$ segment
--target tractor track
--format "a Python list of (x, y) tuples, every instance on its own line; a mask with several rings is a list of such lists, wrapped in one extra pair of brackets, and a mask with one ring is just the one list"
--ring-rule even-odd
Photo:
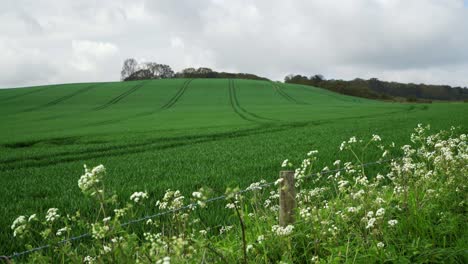
[(186, 91), (188, 89), (189, 85), (193, 80), (194, 79), (190, 79), (186, 81), (185, 81), (181, 87), (178, 91), (166, 104), (161, 107), (162, 110), (168, 109), (170, 108), (178, 102), (178, 101)]
[(41, 88), (36, 90), (30, 91), (23, 93), (15, 95), (5, 98), (1, 99), (0, 101), (7, 101), (13, 99), (22, 97), (28, 95), (43, 91), (47, 89), (49, 87), (44, 87), (46, 88)]
[(233, 85), (233, 80), (231, 79), (228, 80), (229, 97), (231, 106), (235, 113), (241, 117), (243, 119), (247, 121), (258, 123), (259, 122), (255, 120), (248, 117), (239, 111), (238, 106), (238, 102), (235, 93)]
[(189, 85), (193, 80), (194, 79), (190, 79), (185, 81), (173, 97), (170, 98), (168, 102), (159, 108), (156, 109), (152, 111), (148, 111), (140, 113), (130, 116), (124, 118), (114, 119), (90, 123), (87, 125), (93, 126), (97, 126), (113, 124), (132, 119), (151, 115), (163, 110), (166, 110), (174, 106), (179, 100), (186, 91), (187, 90)]
[(229, 94), (231, 106), (236, 113), (243, 119), (249, 121), (259, 123), (264, 120), (269, 121), (280, 121), (278, 120), (262, 117), (258, 115), (247, 110), (241, 106), (238, 100), (237, 93), (237, 88), (233, 79), (229, 79)]
[(93, 84), (88, 86), (87, 86), (80, 89), (76, 91), (56, 99), (47, 103), (43, 105), (27, 109), (22, 112), (28, 112), (45, 108), (53, 106), (58, 104), (77, 95), (84, 93), (94, 88), (100, 84)]
[(272, 85), (275, 90), (280, 96), (293, 103), (303, 105), (308, 104), (304, 102), (302, 102), (292, 97), (288, 94), (280, 87), (276, 84), (272, 82), (271, 83)]
[[(36, 168), (92, 159), (93, 158), (109, 157), (130, 155), (139, 153), (164, 150), (174, 148), (219, 141), (228, 139), (232, 139), (264, 134), (280, 132), (291, 129), (303, 127), (313, 124), (320, 124), (317, 122), (312, 123), (302, 122), (297, 122), (271, 126), (267, 125), (261, 126), (254, 128), (230, 132), (211, 133), (200, 135), (186, 136), (166, 138), (156, 138), (137, 143), (107, 146), (77, 151), (68, 151), (45, 155), (6, 159), (1, 160), (0, 165), (0, 172), (14, 170), (18, 170), (26, 168)], [(31, 146), (35, 144), (47, 142), (38, 141), (29, 143)], [(79, 138), (71, 139), (72, 140), (79, 140)], [(63, 140), (67, 140), (65, 137)]]
[(148, 82), (142, 82), (132, 87), (123, 93), (112, 99), (108, 102), (100, 106), (93, 109), (95, 111), (104, 109), (109, 107), (117, 103), (125, 98), (131, 94), (135, 92), (146, 84)]

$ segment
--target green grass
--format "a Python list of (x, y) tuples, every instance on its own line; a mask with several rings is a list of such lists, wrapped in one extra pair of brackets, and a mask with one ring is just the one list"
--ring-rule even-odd
[[(71, 84), (0, 90), (0, 198), (0, 253), (8, 254), (18, 248), (18, 244), (13, 242), (12, 233), (9, 227), (16, 216), (46, 211), (50, 207), (57, 207), (65, 212), (80, 209), (85, 213), (89, 206), (77, 187), (77, 181), (83, 170), (83, 164), (93, 165), (104, 164), (108, 170), (107, 188), (115, 190), (121, 198), (128, 197), (133, 191), (147, 190), (152, 198), (160, 196), (169, 188), (189, 193), (203, 186), (211, 187), (216, 194), (224, 193), (226, 186), (245, 186), (260, 179), (275, 180), (281, 163), (286, 157), (298, 163), (303, 154), (312, 149), (320, 149), (320, 162), (328, 164), (340, 156), (337, 146), (351, 136), (367, 136), (375, 134), (401, 145), (409, 141), (408, 136), (417, 123), (431, 124), (434, 129), (446, 129), (452, 126), (461, 126), (462, 131), (468, 131), (468, 104), (458, 103), (411, 104), (387, 103), (346, 96), (307, 86), (271, 83), (262, 81), (215, 79), (175, 79), (165, 80), (86, 84)], [(222, 222), (225, 216), (210, 209), (213, 223)], [(370, 152), (367, 159), (372, 160), (377, 153)]]

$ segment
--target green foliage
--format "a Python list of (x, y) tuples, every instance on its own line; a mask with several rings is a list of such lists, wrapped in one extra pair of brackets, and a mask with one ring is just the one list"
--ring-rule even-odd
[(337, 80), (326, 80), (320, 75), (315, 75), (309, 78), (299, 75), (289, 75), (285, 77), (285, 82), (297, 84), (310, 85), (327, 89), (336, 92), (349, 95), (373, 99), (388, 100), (398, 100), (398, 98), (406, 98), (408, 102), (431, 103), (431, 100), (441, 100), (460, 101), (468, 99), (468, 88), (456, 87), (451, 87), (447, 85), (437, 85), (415, 84), (411, 83), (407, 84), (402, 83), (381, 81), (376, 78), (365, 80), (357, 78), (351, 81)]
[[(226, 192), (224, 211), (236, 221), (231, 225), (210, 226), (206, 224), (206, 212), (212, 209), (213, 202), (209, 202), (210, 192), (203, 188), (186, 197), (179, 191), (168, 190), (153, 206), (147, 192), (134, 192), (125, 204), (118, 204), (114, 196), (102, 189), (109, 176), (102, 165), (86, 170), (78, 185), (85, 195), (93, 197), (98, 214), (85, 217), (78, 212), (72, 215), (61, 215), (59, 209), (51, 208), (44, 214), (18, 217), (11, 227), (14, 234), (30, 248), (32, 242), (52, 245), (50, 248), (28, 255), (19, 260), (38, 263), (61, 262), (106, 263), (172, 263), (200, 262), (249, 263), (359, 263), (367, 262), (430, 263), (463, 263), (467, 261), (466, 223), (468, 219), (467, 209), (468, 139), (466, 134), (458, 134), (455, 128), (431, 135), (429, 126), (418, 125), (411, 137), (411, 144), (396, 148), (394, 143), (383, 141), (379, 135), (372, 135), (368, 140), (354, 136), (341, 143), (340, 150), (351, 154), (351, 161), (336, 160), (318, 173), (317, 161), (320, 154), (317, 150), (310, 151), (295, 172), (297, 195), (296, 222), (286, 226), (277, 226), (279, 190), (272, 189), (262, 181), (250, 185), (245, 193), (229, 187)], [(395, 159), (389, 164), (382, 162), (375, 173), (369, 173), (365, 158), (367, 153), (374, 148), (386, 160), (402, 150), (403, 156)], [(129, 220), (145, 215), (148, 208), (172, 213), (140, 223), (141, 230), (126, 224)], [(72, 233), (86, 230), (91, 235), (88, 240), (68, 241)]]
[[(5, 254), (21, 250), (22, 246), (13, 236), (10, 227), (16, 216), (24, 214), (30, 215), (57, 207), (61, 215), (73, 215), (78, 209), (82, 217), (90, 220), (98, 214), (99, 208), (90, 202), (94, 197), (83, 198), (77, 183), (76, 172), (81, 171), (83, 164), (95, 165), (105, 164), (108, 169), (104, 189), (115, 191), (117, 204), (125, 205), (132, 192), (146, 191), (149, 197), (147, 203), (153, 205), (167, 189), (179, 189), (184, 196), (189, 197), (193, 191), (202, 187), (210, 187), (214, 196), (223, 194), (226, 187), (245, 186), (260, 179), (275, 180), (282, 161), (287, 157), (295, 164), (312, 147), (322, 150), (316, 165), (321, 168), (332, 159), (350, 160), (349, 154), (339, 152), (337, 146), (351, 134), (360, 137), (370, 136), (374, 132), (397, 144), (403, 144), (412, 128), (419, 122), (430, 123), (434, 129), (447, 129), (453, 125), (461, 125), (462, 131), (467, 131), (468, 117), (468, 104), (434, 103), (430, 105), (386, 103), (347, 96), (308, 86), (245, 80), (234, 80), (234, 84), (226, 79), (165, 79), (146, 81), (55, 85), (17, 89), (0, 90), (0, 125), (0, 194), (0, 253)], [(204, 220), (207, 226), (232, 225), (239, 222), (220, 205), (212, 205)], [(380, 157), (380, 152), (369, 148), (366, 159), (371, 161)], [(151, 213), (153, 208), (149, 207), (145, 213)], [(369, 168), (371, 173), (377, 168)]]

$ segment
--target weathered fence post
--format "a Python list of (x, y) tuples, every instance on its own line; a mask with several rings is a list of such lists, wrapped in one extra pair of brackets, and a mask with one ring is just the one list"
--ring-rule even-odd
[(294, 213), (295, 215), (296, 202), (295, 197), (296, 195), (294, 177), (294, 171), (281, 171), (280, 174), (281, 182), (279, 191), (280, 195), (279, 224), (281, 226), (286, 226), (294, 223), (295, 219)]
[(10, 264), (11, 262), (8, 256), (0, 256), (0, 263), (6, 262), (4, 263)]

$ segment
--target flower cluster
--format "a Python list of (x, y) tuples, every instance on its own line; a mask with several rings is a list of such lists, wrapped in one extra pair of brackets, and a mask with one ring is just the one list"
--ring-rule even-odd
[(148, 194), (145, 192), (134, 192), (130, 197), (130, 201), (131, 199), (134, 203), (138, 203), (144, 199), (147, 199), (148, 198)]
[(105, 166), (101, 165), (95, 167), (91, 170), (88, 169), (86, 165), (84, 165), (85, 173), (86, 174), (82, 175), (78, 181), (78, 187), (81, 189), (83, 193), (88, 194), (92, 196), (94, 196), (98, 193), (102, 193), (103, 191), (100, 187), (99, 185), (105, 172)]

